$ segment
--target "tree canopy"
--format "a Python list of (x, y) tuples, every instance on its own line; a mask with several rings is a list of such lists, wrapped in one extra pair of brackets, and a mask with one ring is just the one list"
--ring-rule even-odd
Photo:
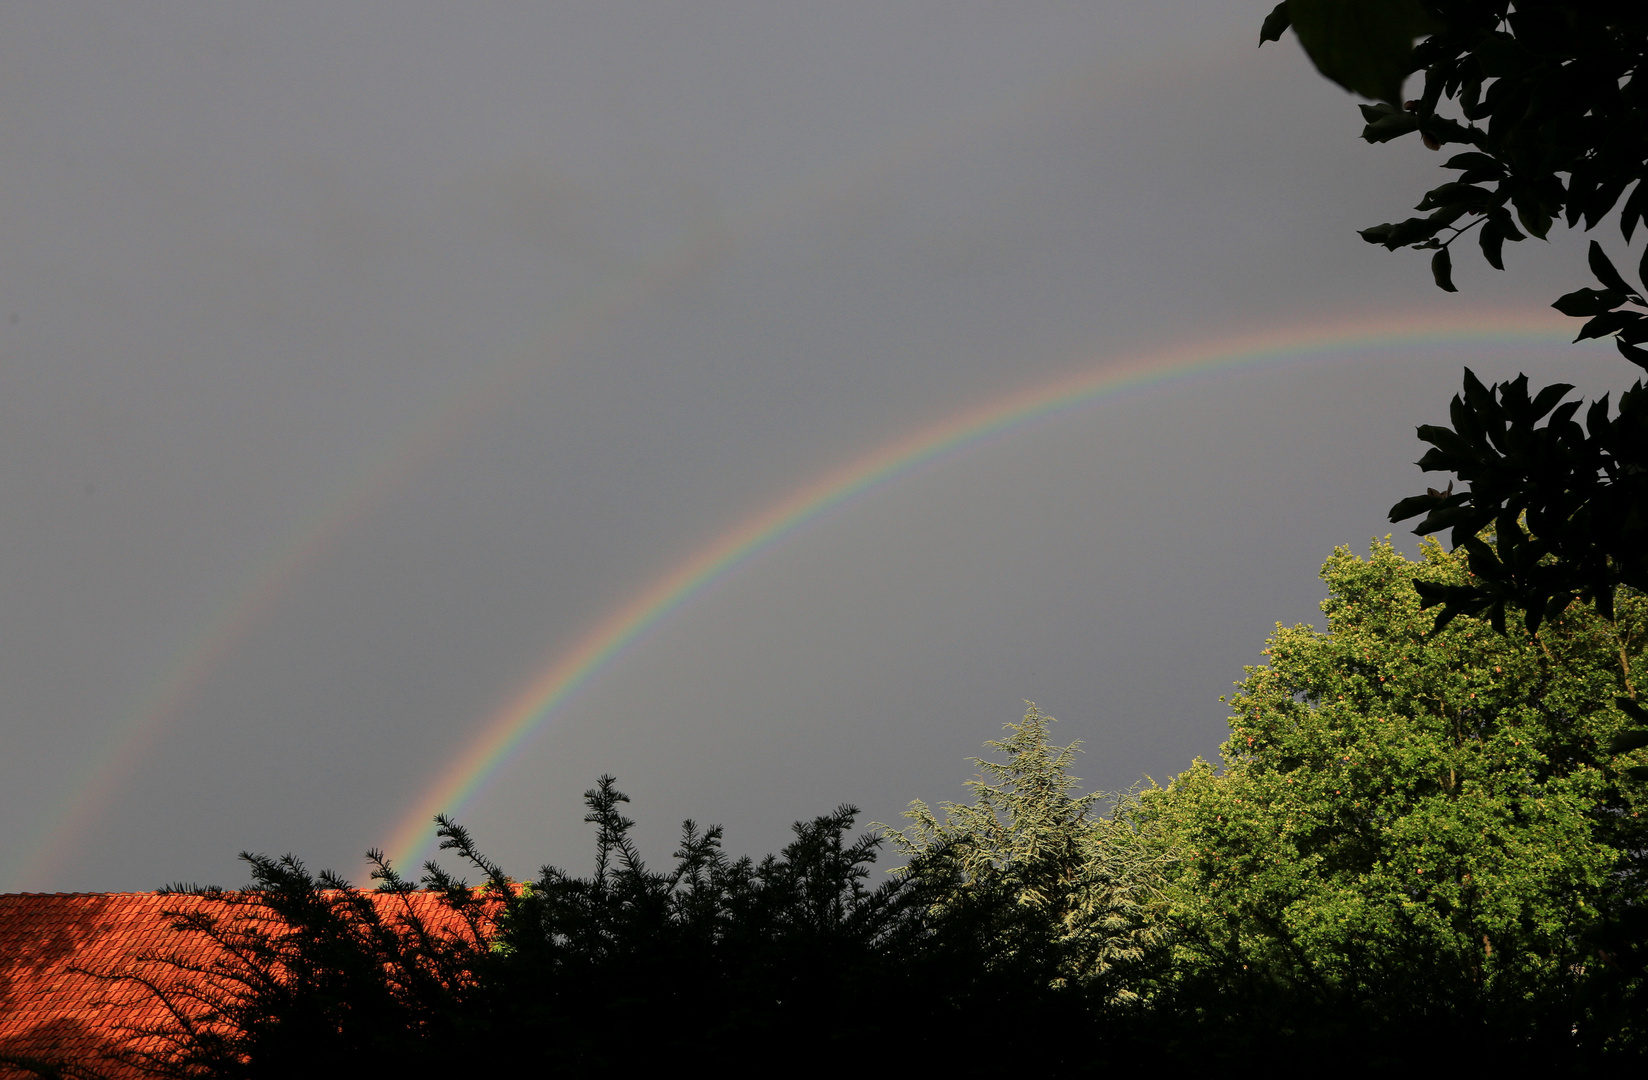
[(1495, 633), (1474, 619), (1433, 631), (1411, 582), (1458, 585), (1469, 575), (1463, 558), (1430, 541), (1416, 565), (1383, 542), (1364, 561), (1341, 548), (1325, 563), (1327, 629), (1279, 626), (1258, 665), (1237, 686), (1220, 770), (1200, 760), (1163, 790), (1145, 793), (1147, 810), (1177, 847), (1168, 917), (1179, 934), (1175, 993), (1197, 1005), (1212, 1024), (1247, 1039), (1282, 1037), (1305, 1043), (1379, 1045), (1396, 1058), (1453, 1034), (1467, 1043), (1548, 1053), (1614, 1049), (1632, 1023), (1625, 968), (1640, 976), (1642, 957), (1600, 956), (1595, 944), (1642, 903), (1645, 793), (1610, 764), (1608, 744), (1632, 722), (1616, 703), (1643, 681), (1648, 605), (1640, 594), (1623, 595), (1612, 623), (1581, 607), (1543, 624), (1537, 635)]

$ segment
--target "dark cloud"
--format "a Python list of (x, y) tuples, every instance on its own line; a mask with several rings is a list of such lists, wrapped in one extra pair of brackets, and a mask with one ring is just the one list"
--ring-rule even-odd
[[(177, 878), (237, 882), (236, 850), (286, 851), (353, 871), (510, 695), (617, 605), (762, 505), (899, 434), (1055, 375), (1173, 345), (1357, 315), (1392, 321), (1499, 304), (1539, 309), (1580, 271), (1572, 237), (1518, 257), (1509, 275), (1459, 267), (1464, 299), (1438, 295), (1418, 261), (1365, 247), (1351, 230), (1400, 213), (1436, 170), (1422, 149), (1360, 144), (1353, 103), (1286, 47), (1253, 51), (1261, 12), (1196, 0), (1130, 5), (540, 5), (289, 4), (245, 10), (127, 2), (18, 9), (0, 37), (0, 311), (5, 393), (0, 398), (0, 801), (12, 826), (0, 847), (6, 889), (145, 889)], [(789, 821), (851, 799), (885, 821), (911, 798), (957, 797), (971, 755), (1032, 697), (1089, 744), (1084, 775), (1111, 788), (1169, 774), (1218, 745), (1224, 693), (1276, 620), (1312, 619), (1327, 550), (1386, 532), (1382, 509), (1418, 486), (1412, 425), (1440, 418), (1463, 361), (1500, 375), (1522, 366), (1605, 390), (1620, 372), (1597, 351), (1458, 348), (1273, 370), (1137, 395), (944, 459), (820, 519), (681, 608), (533, 738), (468, 811), (483, 838), (517, 869), (584, 859), (578, 795), (601, 771), (617, 772), (660, 853), (681, 817), (726, 821), (736, 849), (775, 846)]]

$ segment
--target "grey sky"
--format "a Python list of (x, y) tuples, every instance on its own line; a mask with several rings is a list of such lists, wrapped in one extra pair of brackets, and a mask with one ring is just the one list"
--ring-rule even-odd
[[(1422, 148), (1363, 145), (1352, 99), (1316, 76), (1292, 42), (1254, 50), (1265, 4), (1178, 0), (1120, 3), (159, 3), (62, 3), (0, 6), (0, 805), (0, 889), (146, 889), (177, 879), (239, 883), (236, 851), (287, 852), (352, 873), (501, 703), (606, 613), (753, 510), (902, 432), (1055, 375), (1179, 344), (1324, 320), (1543, 306), (1583, 276), (1576, 237), (1510, 249), (1508, 275), (1460, 258), (1461, 298), (1436, 292), (1419, 258), (1368, 249), (1352, 230), (1399, 215), (1442, 175)], [(977, 746), (1034, 699), (1087, 745), (1081, 774), (1105, 788), (1167, 776), (1219, 744), (1225, 692), (1276, 622), (1314, 618), (1327, 551), (1389, 531), (1382, 510), (1420, 483), (1412, 425), (1441, 419), (1465, 361), (1489, 377), (1525, 369), (1599, 392), (1625, 383), (1623, 364), (1598, 349), (1503, 347), (1301, 366), (1134, 397), (967, 452), (900, 479), (781, 543), (678, 611), (533, 739), (465, 815), (512, 872), (588, 862), (578, 796), (605, 770), (633, 795), (646, 851), (666, 856), (681, 817), (725, 822), (734, 851), (778, 846), (790, 821), (850, 801), (888, 821), (912, 798), (960, 797)]]

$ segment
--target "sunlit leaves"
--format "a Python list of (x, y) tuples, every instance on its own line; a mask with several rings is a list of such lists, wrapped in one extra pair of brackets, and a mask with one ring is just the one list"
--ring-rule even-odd
[[(888, 838), (911, 862), (898, 873), (955, 881), (954, 889), (938, 898), (941, 910), (961, 911), (986, 899), (993, 905), (1001, 959), (1014, 962), (1038, 952), (1044, 954), (1049, 978), (1088, 989), (1111, 1001), (1134, 1000), (1137, 992), (1117, 978), (1121, 965), (1137, 965), (1164, 932), (1150, 911), (1171, 855), (1132, 828), (1138, 800), (1130, 794), (1074, 793), (1080, 781), (1068, 772), (1080, 744), (1053, 745), (1048, 718), (1031, 703), (1022, 722), (1005, 725), (1011, 737), (986, 743), (1005, 760), (974, 759), (980, 776), (967, 784), (976, 798), (972, 804), (941, 803), (942, 820), (922, 801), (913, 802), (904, 816), (913, 824), (901, 832), (882, 826)], [(1098, 811), (1104, 803), (1111, 804), (1108, 815)]]
[[(1634, 717), (1614, 700), (1642, 659), (1648, 604), (1634, 594), (1611, 625), (1587, 610), (1573, 610), (1535, 637), (1497, 634), (1469, 619), (1435, 630), (1413, 586), (1446, 588), (1470, 582), (1465, 557), (1428, 543), (1418, 564), (1378, 542), (1365, 560), (1339, 548), (1325, 565), (1327, 631), (1308, 625), (1276, 628), (1262, 665), (1249, 667), (1230, 702), (1230, 737), (1222, 749), (1222, 770), (1201, 762), (1145, 802), (1169, 826), (1185, 855), (1172, 882), (1172, 913), (1185, 927), (1185, 964), (1197, 977), (1241, 996), (1243, 1025), (1270, 1003), (1280, 1023), (1305, 1027), (1324, 1018), (1368, 1026), (1395, 1041), (1416, 1037), (1409, 1024), (1499, 1029), (1515, 1040), (1560, 1015), (1564, 1034), (1580, 1041), (1606, 1036), (1587, 1015), (1570, 1013), (1579, 938), (1622, 884), (1636, 889), (1639, 867), (1620, 853), (1642, 847), (1643, 824), (1631, 815), (1643, 794), (1597, 763), (1605, 748)], [(1509, 411), (1528, 414), (1551, 406), (1548, 400), (1516, 398)]]

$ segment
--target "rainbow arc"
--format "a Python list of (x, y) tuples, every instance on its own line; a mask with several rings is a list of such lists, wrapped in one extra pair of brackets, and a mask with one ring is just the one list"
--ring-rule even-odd
[(1191, 381), (1229, 377), (1294, 364), (1328, 364), (1371, 360), (1384, 353), (1469, 345), (1563, 343), (1572, 332), (1571, 322), (1558, 317), (1494, 311), (1408, 321), (1399, 329), (1369, 320), (1293, 328), (1271, 334), (1198, 343), (1110, 361), (980, 403), (894, 439), (798, 487), (741, 520), (600, 618), (569, 648), (549, 658), (494, 714), (477, 726), (477, 734), (420, 795), (399, 821), (388, 849), (396, 864), (407, 867), (430, 848), (436, 812), (460, 814), (507, 762), (571, 700), (611, 668), (664, 619), (759, 554), (824, 515), (923, 465), (987, 440), (1137, 392), (1158, 391)]

